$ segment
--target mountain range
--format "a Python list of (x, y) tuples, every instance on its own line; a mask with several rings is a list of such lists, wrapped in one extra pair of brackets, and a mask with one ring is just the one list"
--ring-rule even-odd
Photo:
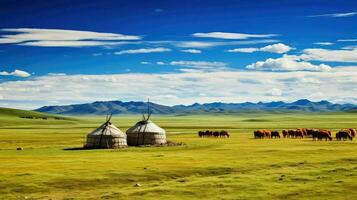
[[(306, 99), (302, 99), (294, 102), (288, 103), (281, 101), (271, 102), (265, 103), (261, 102), (255, 103), (248, 102), (242, 103), (223, 103), (219, 102), (199, 104), (198, 102), (191, 105), (183, 105), (167, 106), (149, 102), (150, 111), (154, 114), (194, 114), (217, 113), (228, 113), (251, 112), (336, 112), (357, 111), (357, 105), (351, 104), (336, 104), (326, 101), (313, 102)], [(116, 101), (97, 101), (97, 102), (81, 104), (58, 106), (46, 106), (36, 109), (35, 111), (55, 114), (74, 115), (101, 115), (110, 113), (113, 114), (139, 114), (147, 112), (148, 104), (147, 102), (133, 101), (128, 102)]]

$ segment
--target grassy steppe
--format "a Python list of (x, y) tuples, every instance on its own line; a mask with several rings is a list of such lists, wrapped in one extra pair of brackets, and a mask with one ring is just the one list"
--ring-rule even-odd
[[(18, 118), (18, 114), (5, 114), (0, 111), (0, 199), (176, 199), (344, 199), (348, 200), (357, 199), (357, 144), (355, 140), (351, 142), (324, 141), (314, 142), (309, 139), (270, 139), (258, 140), (252, 139), (252, 130), (260, 128), (276, 129), (306, 127), (327, 128), (334, 130), (347, 127), (357, 127), (357, 114), (349, 113), (321, 114), (256, 114), (196, 116), (153, 116), (152, 120), (167, 130), (169, 139), (178, 142), (185, 142), (184, 146), (166, 147), (133, 147), (115, 150), (63, 150), (67, 148), (82, 146), (85, 134), (100, 124), (104, 117), (67, 118), (59, 120), (52, 118), (46, 120)], [(227, 129), (231, 134), (231, 139), (197, 138), (196, 132), (202, 129)], [(138, 120), (141, 116), (115, 116), (112, 121), (124, 131)], [(24, 147), (23, 151), (16, 151), (16, 147)], [(135, 183), (140, 183), (142, 187), (135, 187)]]

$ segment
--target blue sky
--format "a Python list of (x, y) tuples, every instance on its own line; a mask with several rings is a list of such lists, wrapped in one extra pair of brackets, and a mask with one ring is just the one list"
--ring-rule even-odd
[[(96, 100), (142, 100), (148, 97), (159, 103), (170, 104), (219, 101), (228, 102), (285, 100), (292, 101), (301, 98), (316, 100), (325, 99), (336, 102), (357, 102), (352, 92), (357, 90), (353, 85), (357, 81), (354, 75), (357, 64), (357, 1), (225, 1), (103, 1), (31, 1), (1, 0), (0, 5), (0, 106), (27, 108), (33, 108), (44, 105), (90, 102)], [(81, 79), (96, 81), (97, 85), (93, 86), (94, 82), (78, 81)], [(128, 82), (119, 84), (118, 78)], [(110, 85), (115, 92), (106, 90)], [(260, 82), (254, 79), (261, 76)], [(215, 80), (206, 83), (207, 79)], [(106, 86), (108, 79), (112, 81)], [(336, 81), (331, 83), (327, 79)]]

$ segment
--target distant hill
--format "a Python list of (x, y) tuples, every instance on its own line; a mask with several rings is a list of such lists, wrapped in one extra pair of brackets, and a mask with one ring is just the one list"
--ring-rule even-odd
[[(281, 101), (264, 103), (260, 102), (256, 103), (247, 102), (243, 103), (224, 103), (218, 102), (201, 104), (197, 103), (190, 105), (182, 105), (168, 106), (152, 103), (150, 103), (150, 110), (155, 114), (193, 114), (216, 113), (228, 113), (251, 112), (334, 112), (357, 111), (357, 105), (349, 104), (336, 104), (326, 101), (313, 102), (306, 99), (302, 99), (291, 103), (286, 103)], [(140, 114), (144, 112), (146, 113), (147, 107), (147, 102), (138, 102), (132, 101), (128, 102), (116, 101), (97, 101), (97, 102), (82, 104), (59, 106), (47, 106), (37, 109), (35, 111), (55, 114), (74, 115), (101, 115), (109, 113), (116, 114)]]
[(77, 120), (67, 117), (59, 116), (51, 114), (25, 110), (6, 108), (1, 108), (0, 106), (0, 127), (5, 126), (20, 125), (24, 125), (45, 124), (58, 124), (71, 122)]

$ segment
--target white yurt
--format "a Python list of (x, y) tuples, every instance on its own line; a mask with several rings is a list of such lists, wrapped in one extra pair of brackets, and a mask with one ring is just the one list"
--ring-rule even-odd
[(166, 144), (167, 143), (166, 138), (166, 131), (158, 126), (154, 122), (150, 121), (148, 116), (148, 119), (144, 119), (141, 121), (137, 122), (134, 126), (130, 128), (126, 131), (127, 137), (127, 142), (129, 146), (148, 145), (162, 144)]
[(125, 133), (124, 133), (110, 122), (111, 117), (110, 116), (108, 120), (99, 127), (87, 135), (85, 145), (84, 143), (84, 148), (117, 148), (126, 147), (127, 145), (127, 137)]

